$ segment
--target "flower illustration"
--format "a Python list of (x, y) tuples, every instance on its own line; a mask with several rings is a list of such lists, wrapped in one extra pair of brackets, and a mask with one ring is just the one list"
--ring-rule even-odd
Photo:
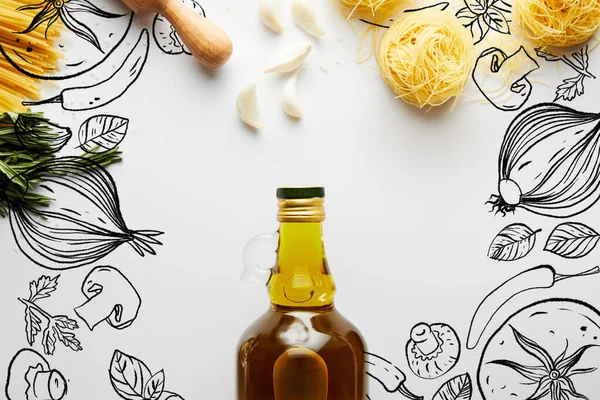
[(99, 51), (103, 52), (97, 37), (93, 31), (83, 23), (77, 20), (73, 15), (77, 13), (90, 13), (105, 18), (117, 18), (124, 15), (107, 12), (101, 9), (87, 0), (44, 0), (43, 2), (19, 7), (16, 11), (33, 10), (40, 10), (35, 16), (27, 29), (19, 33), (23, 34), (31, 32), (44, 23), (47, 23), (46, 29), (46, 33), (53, 23), (60, 19), (66, 27), (79, 37), (87, 41), (96, 47)]

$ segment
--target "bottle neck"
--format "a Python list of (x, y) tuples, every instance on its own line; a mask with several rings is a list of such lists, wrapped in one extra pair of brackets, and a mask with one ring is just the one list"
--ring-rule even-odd
[(281, 222), (279, 229), (279, 244), (277, 252), (277, 263), (269, 282), (269, 294), (273, 306), (300, 308), (332, 306), (335, 293), (335, 285), (327, 264), (322, 237), (322, 227), (321, 222)]

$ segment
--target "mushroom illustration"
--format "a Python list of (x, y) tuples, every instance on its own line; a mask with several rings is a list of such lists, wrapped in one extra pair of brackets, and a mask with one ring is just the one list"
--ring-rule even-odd
[(92, 330), (101, 322), (105, 320), (114, 328), (119, 329), (123, 329), (131, 325), (137, 316), (141, 304), (141, 300), (136, 290), (129, 280), (116, 268), (108, 266), (98, 266), (91, 271), (85, 278), (81, 289), (88, 301), (74, 310), (77, 314), (85, 323)]
[(460, 342), (456, 333), (450, 326), (442, 323), (429, 324), (423, 323), (419, 323), (412, 328), (410, 335), (411, 339), (407, 342), (406, 349), (406, 355), (409, 366), (413, 373), (419, 377), (426, 379), (434, 379), (443, 375), (449, 371), (454, 367), (460, 356)]
[(13, 358), (9, 364), (5, 392), (8, 400), (61, 400), (67, 392), (67, 384), (65, 379), (61, 373), (57, 370), (51, 369), (47, 361), (39, 354), (35, 351), (30, 349), (21, 349)]

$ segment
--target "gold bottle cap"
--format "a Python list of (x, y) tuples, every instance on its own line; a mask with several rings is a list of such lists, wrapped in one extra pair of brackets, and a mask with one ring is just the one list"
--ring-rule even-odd
[(320, 187), (287, 187), (277, 189), (278, 207), (277, 220), (280, 222), (321, 222), (325, 220), (324, 201), (324, 188)]

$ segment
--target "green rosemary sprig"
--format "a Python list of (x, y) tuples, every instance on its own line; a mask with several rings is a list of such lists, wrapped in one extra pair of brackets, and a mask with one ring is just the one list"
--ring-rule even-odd
[[(5, 113), (0, 115), (0, 217), (6, 217), (11, 203), (18, 202), (23, 206), (30, 209), (48, 206), (53, 199), (35, 192), (35, 187), (38, 181), (27, 176), (27, 171), (44, 162), (54, 159), (56, 154), (68, 141), (72, 135), (69, 128), (61, 127), (44, 118), (42, 113), (25, 112), (20, 114), (12, 113)], [(98, 154), (93, 153), (96, 148), (80, 156), (89, 159), (102, 166), (106, 166), (121, 160), (119, 148), (115, 147), (114, 149)]]

